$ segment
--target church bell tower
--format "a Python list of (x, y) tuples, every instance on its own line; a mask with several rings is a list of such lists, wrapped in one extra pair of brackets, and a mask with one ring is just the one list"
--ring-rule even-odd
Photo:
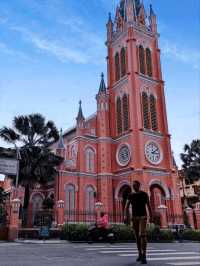
[[(124, 175), (130, 184), (136, 179), (143, 183), (143, 188), (150, 193), (154, 187), (159, 186), (165, 196), (166, 202), (162, 204), (168, 205), (167, 200), (178, 193), (177, 181), (177, 177), (172, 154), (168, 126), (164, 90), (164, 83), (162, 76), (160, 57), (160, 51), (158, 43), (159, 35), (157, 31), (157, 17), (151, 4), (148, 13), (142, 0), (121, 0), (117, 7), (114, 20), (113, 21), (110, 13), (107, 25), (107, 47), (108, 89), (110, 97), (110, 133), (114, 142), (113, 146), (116, 159), (112, 163), (112, 171), (120, 178)], [(177, 200), (177, 212), (180, 211), (180, 197)]]

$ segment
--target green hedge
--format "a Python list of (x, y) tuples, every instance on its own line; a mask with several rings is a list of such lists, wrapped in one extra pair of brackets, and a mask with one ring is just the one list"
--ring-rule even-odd
[[(84, 224), (67, 224), (63, 226), (62, 231), (61, 238), (66, 240), (73, 241), (86, 241), (87, 239), (88, 230), (88, 226)], [(147, 233), (148, 241), (172, 242), (174, 239), (173, 233), (169, 230), (159, 230), (158, 227), (152, 227), (152, 226), (148, 228)], [(113, 225), (113, 231), (117, 237), (117, 241), (135, 241), (135, 236), (132, 227), (124, 225)]]
[(200, 241), (200, 230), (193, 230), (189, 229), (191, 230), (185, 230), (182, 234), (182, 239), (186, 240), (195, 241)]
[(88, 230), (88, 226), (85, 224), (67, 224), (62, 227), (61, 238), (62, 239), (72, 241), (85, 241), (87, 240)]

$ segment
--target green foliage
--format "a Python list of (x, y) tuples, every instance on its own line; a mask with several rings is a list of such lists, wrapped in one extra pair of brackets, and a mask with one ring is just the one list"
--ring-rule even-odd
[(53, 196), (49, 197), (48, 197), (44, 199), (43, 204), (43, 208), (46, 209), (51, 209), (52, 210), (55, 204)]
[[(52, 121), (48, 121), (46, 122), (44, 117), (40, 114), (31, 114), (31, 115), (15, 117), (13, 121), (13, 128), (3, 127), (0, 131), (0, 137), (5, 141), (11, 144), (18, 145), (20, 148), (20, 154), (21, 158), (20, 162), (19, 183), (20, 184), (25, 187), (25, 192), (24, 209), (27, 209), (29, 204), (29, 193), (30, 189), (33, 185), (38, 183), (45, 184), (50, 181), (54, 180), (57, 173), (55, 167), (60, 165), (63, 159), (51, 152), (49, 148), (52, 143), (56, 142), (59, 138), (58, 131)], [(16, 158), (17, 149), (7, 152), (10, 156), (13, 152)], [(10, 177), (15, 183), (15, 176)], [(1, 152), (5, 152), (5, 150)]]
[[(87, 241), (88, 230), (88, 226), (85, 224), (65, 224), (62, 229), (62, 239), (73, 241)], [(149, 226), (147, 232), (147, 236), (149, 241), (172, 242), (174, 239), (173, 233), (169, 230), (159, 230), (159, 226)], [(116, 237), (117, 241), (122, 242), (135, 241), (135, 237), (134, 232), (131, 226), (121, 225), (113, 225), (113, 231)]]
[(183, 164), (182, 166), (184, 171), (185, 177), (191, 181), (191, 182), (196, 181), (200, 179), (200, 139), (196, 139), (198, 140), (193, 140), (191, 144), (190, 145), (186, 144), (184, 147), (184, 153), (180, 154), (182, 162), (183, 160)]
[(114, 225), (113, 227), (113, 231), (116, 235), (118, 240), (123, 241), (134, 241), (135, 239), (134, 231), (133, 230), (131, 226), (121, 225)]
[(185, 240), (196, 241), (200, 241), (200, 230), (193, 230), (189, 229), (191, 230), (185, 230), (182, 235), (182, 238)]
[(4, 189), (0, 187), (0, 204), (4, 204), (8, 196), (8, 195), (4, 190)]
[(88, 226), (85, 224), (65, 224), (62, 228), (62, 234), (61, 232), (62, 239), (73, 241), (85, 241), (87, 240), (88, 230)]

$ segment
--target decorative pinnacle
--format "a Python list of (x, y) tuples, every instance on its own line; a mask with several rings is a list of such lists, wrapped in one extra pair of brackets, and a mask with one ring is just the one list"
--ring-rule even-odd
[(63, 136), (63, 131), (61, 127), (60, 131), (60, 135), (57, 147), (57, 149), (61, 149), (59, 150), (64, 149), (65, 149), (65, 146)]
[(79, 110), (78, 114), (77, 119), (78, 120), (84, 119), (82, 108), (82, 102), (80, 99), (79, 104)]
[(102, 93), (106, 93), (106, 87), (104, 79), (104, 74), (102, 71), (101, 76), (101, 80), (99, 90), (99, 94)]
[(150, 5), (150, 16), (155, 16), (155, 14), (151, 3)]
[(112, 22), (111, 13), (112, 12), (109, 12), (108, 17), (108, 21), (111, 22)]

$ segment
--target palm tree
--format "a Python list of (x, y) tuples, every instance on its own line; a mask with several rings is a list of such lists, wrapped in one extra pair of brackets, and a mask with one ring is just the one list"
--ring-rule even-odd
[(200, 179), (200, 139), (196, 139), (198, 140), (193, 140), (191, 144), (190, 145), (186, 144), (184, 147), (184, 153), (181, 153), (181, 159), (183, 162), (182, 169), (183, 167), (185, 177), (190, 181), (192, 182), (196, 181)]
[[(3, 127), (0, 131), (0, 137), (9, 143), (15, 145), (15, 155), (17, 152), (17, 144), (19, 148), (21, 156), (19, 174), (19, 184), (25, 187), (24, 210), (28, 210), (29, 203), (30, 189), (37, 183), (41, 184), (45, 184), (50, 181), (53, 181), (57, 173), (56, 169), (55, 167), (60, 165), (63, 159), (51, 152), (50, 147), (55, 142), (59, 139), (59, 134), (55, 124), (51, 121), (46, 122), (44, 117), (40, 114), (31, 114), (31, 115), (15, 117), (13, 121), (13, 128)], [(15, 182), (16, 177), (11, 175), (11, 179)]]

